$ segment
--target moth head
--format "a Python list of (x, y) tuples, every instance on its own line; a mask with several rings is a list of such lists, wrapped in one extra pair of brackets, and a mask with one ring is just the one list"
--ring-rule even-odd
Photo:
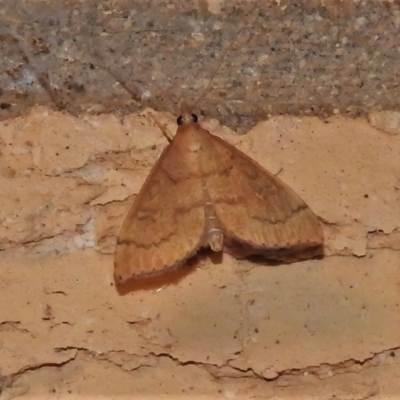
[(189, 115), (180, 115), (177, 119), (177, 123), (179, 126), (184, 124), (191, 123), (196, 123), (198, 122), (198, 118), (196, 114), (191, 114)]
[(180, 114), (177, 119), (177, 124), (180, 126), (184, 124), (197, 123), (198, 119), (197, 115), (192, 112), (192, 107), (190, 107), (187, 103), (183, 102), (182, 102), (181, 106), (181, 110)]

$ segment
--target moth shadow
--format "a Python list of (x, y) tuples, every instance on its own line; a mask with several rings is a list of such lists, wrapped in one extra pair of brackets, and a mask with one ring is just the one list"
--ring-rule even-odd
[(214, 264), (221, 264), (223, 259), (223, 252), (214, 252), (209, 249), (201, 249), (195, 256), (185, 261), (182, 265), (168, 269), (163, 270), (159, 273), (156, 274), (138, 278), (133, 278), (122, 284), (115, 284), (118, 294), (122, 296), (134, 292), (143, 290), (147, 291), (160, 289), (168, 285), (178, 284), (183, 279), (194, 272), (206, 259), (211, 261)]
[(313, 259), (320, 259), (324, 258), (324, 244), (322, 243), (301, 244), (293, 246), (270, 249), (256, 249), (238, 242), (231, 242), (229, 248), (228, 246), (224, 248), (225, 252), (237, 259), (245, 259), (251, 262), (252, 264), (268, 266), (276, 266), (295, 263)]

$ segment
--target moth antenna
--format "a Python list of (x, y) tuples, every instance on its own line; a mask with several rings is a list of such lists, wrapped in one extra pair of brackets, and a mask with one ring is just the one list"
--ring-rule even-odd
[[(134, 101), (142, 104), (143, 100), (137, 93), (139, 90), (136, 91), (136, 92), (131, 89), (130, 85), (126, 84), (119, 74), (112, 69), (108, 67), (105, 63), (100, 60), (105, 59), (99, 53), (95, 51), (94, 54), (97, 60), (101, 63), (101, 67), (105, 69), (114, 79), (117, 82), (121, 85), (126, 92), (130, 94)], [(166, 138), (169, 143), (171, 143), (173, 136), (168, 130), (165, 125), (161, 123), (153, 113), (149, 113), (150, 118), (154, 121), (159, 128), (163, 136)], [(159, 87), (155, 81), (152, 83), (162, 92), (166, 91)]]
[(162, 124), (153, 113), (149, 113), (149, 115), (157, 125), (161, 131), (162, 135), (166, 138), (169, 143), (173, 142), (172, 141), (173, 136), (168, 130), (165, 125)]
[[(210, 79), (205, 88), (193, 105), (193, 108), (197, 108), (198, 104), (204, 99), (209, 92), (212, 86), (212, 84), (216, 76), (217, 75), (224, 60), (224, 58), (228, 51), (232, 49), (237, 37), (239, 36), (240, 32), (241, 31), (239, 31), (235, 38), (231, 40), (229, 44), (223, 49), (220, 55), (220, 58), (212, 74)], [(246, 42), (246, 45), (252, 38), (251, 36)], [(252, 11), (253, 12), (257, 7), (255, 6)]]
[(212, 86), (213, 81), (217, 74), (218, 73), (228, 49), (232, 47), (233, 42), (231, 42), (231, 43), (227, 48), (223, 49), (223, 50), (217, 65), (207, 85), (203, 91), (195, 102), (192, 108), (196, 108), (198, 105), (205, 97), (208, 93)]
[[(116, 71), (108, 66), (103, 60), (106, 58), (96, 51), (94, 51), (95, 60), (93, 60), (94, 64), (98, 65), (109, 73), (114, 80), (131, 96), (134, 101), (141, 104), (145, 103), (144, 98), (143, 100), (142, 90), (139, 89), (132, 83), (127, 84), (125, 79)], [(161, 94), (161, 97), (163, 97), (163, 93), (167, 91), (152, 80), (150, 84), (155, 86)], [(134, 90), (131, 90), (133, 86)], [(139, 92), (142, 95), (138, 95)], [(162, 31), (161, 29), (157, 31)]]
[(132, 84), (127, 85), (124, 79), (122, 79), (121, 75), (111, 68), (110, 69), (106, 63), (101, 60), (105, 59), (105, 57), (101, 54), (95, 50), (94, 50), (93, 54), (95, 59), (93, 61), (94, 64), (107, 71), (111, 76), (132, 98), (135, 102), (142, 103), (143, 99), (138, 94), (139, 90), (134, 91), (131, 87)]

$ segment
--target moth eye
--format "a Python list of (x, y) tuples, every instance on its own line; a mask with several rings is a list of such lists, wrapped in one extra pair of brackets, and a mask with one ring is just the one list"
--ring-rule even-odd
[(191, 114), (191, 121), (195, 123), (199, 122), (198, 121), (198, 118), (196, 114)]
[(183, 117), (181, 116), (180, 115), (177, 119), (177, 123), (178, 125), (182, 125), (184, 121)]

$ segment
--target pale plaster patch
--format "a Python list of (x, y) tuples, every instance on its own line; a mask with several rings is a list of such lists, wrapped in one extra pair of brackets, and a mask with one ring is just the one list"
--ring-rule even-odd
[[(328, 255), (325, 259), (271, 267), (235, 260), (226, 255), (220, 265), (202, 257), (197, 268), (177, 282), (157, 288), (120, 295), (112, 282), (113, 250), (122, 219), (166, 142), (158, 126), (146, 115), (125, 117), (123, 121), (107, 115), (77, 118), (38, 107), (26, 116), (0, 123), (0, 178), (3, 191), (0, 201), (0, 262), (0, 288), (2, 299), (0, 310), (0, 373), (10, 384), (4, 384), (4, 395), (21, 386), (28, 395), (42, 394), (54, 386), (59, 392), (51, 397), (62, 396), (65, 388), (89, 395), (115, 396), (136, 393), (144, 397), (183, 393), (220, 398), (241, 398), (250, 391), (261, 398), (276, 396), (289, 398), (300, 390), (316, 398), (327, 391), (343, 398), (365, 398), (378, 392), (377, 382), (382, 377), (363, 367), (372, 359), (382, 369), (400, 346), (399, 216), (400, 136), (392, 136), (372, 128), (365, 119), (352, 120), (336, 117), (324, 122), (313, 118), (278, 117), (258, 125), (246, 135), (239, 137), (213, 120), (205, 123), (212, 131), (233, 143), (281, 178), (302, 196), (324, 224)], [(173, 130), (173, 119), (165, 114), (155, 114), (157, 119)], [(388, 375), (395, 377), (398, 371), (383, 373), (382, 387), (390, 394)], [(325, 377), (324, 382), (313, 379), (317, 376)]]

